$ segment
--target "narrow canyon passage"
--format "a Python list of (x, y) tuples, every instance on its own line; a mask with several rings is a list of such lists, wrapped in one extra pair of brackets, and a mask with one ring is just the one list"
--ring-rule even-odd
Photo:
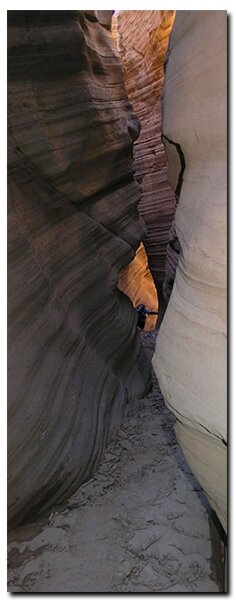
[[(9, 554), (8, 587), (13, 592), (108, 592), (113, 593), (170, 592), (218, 592), (209, 523), (209, 507), (199, 485), (191, 474), (176, 439), (173, 429), (175, 419), (165, 405), (156, 378), (153, 372), (153, 387), (149, 394), (141, 401), (139, 410), (125, 419), (120, 430), (108, 446), (101, 465), (94, 477), (80, 488), (62, 507), (53, 507), (49, 516), (12, 532), (9, 538)], [(150, 360), (154, 351), (156, 332), (142, 334), (143, 342)]]
[(143, 10), (139, 11), (35, 11), (9, 11), (8, 20), (8, 503), (8, 591), (33, 593), (220, 592), (227, 589), (227, 573), (223, 575), (227, 528), (226, 307), (226, 11)]

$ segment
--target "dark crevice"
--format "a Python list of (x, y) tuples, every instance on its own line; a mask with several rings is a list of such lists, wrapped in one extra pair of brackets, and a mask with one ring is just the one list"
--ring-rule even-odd
[(178, 182), (175, 190), (174, 191), (175, 193), (178, 197), (179, 198), (183, 181), (183, 175), (185, 168), (185, 160), (183, 152), (181, 147), (180, 144), (173, 141), (163, 134), (162, 135), (162, 140), (166, 140), (171, 144), (175, 146), (178, 154), (179, 156), (181, 168), (179, 173)]
[(98, 20), (96, 16), (92, 14), (88, 13), (85, 10), (84, 12), (86, 19), (90, 21), (91, 22), (98, 22)]

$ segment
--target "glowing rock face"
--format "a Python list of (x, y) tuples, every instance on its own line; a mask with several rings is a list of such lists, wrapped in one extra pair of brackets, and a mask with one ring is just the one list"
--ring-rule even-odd
[(226, 267), (227, 251), (226, 235), (227, 215), (227, 165), (226, 161), (227, 75), (227, 27), (226, 11), (177, 11), (176, 17), (170, 39), (165, 76), (163, 100), (163, 133), (166, 138), (166, 149), (169, 166), (169, 178), (174, 190), (179, 174), (175, 167), (178, 163), (173, 157), (173, 143), (179, 145), (185, 159), (185, 165), (179, 203), (175, 216), (176, 231), (181, 248), (174, 286), (159, 334), (153, 364), (166, 402), (177, 418), (176, 433), (185, 455), (193, 472), (205, 491), (224, 528), (227, 526), (226, 470), (227, 456), (227, 398), (226, 387), (227, 329), (226, 325), (227, 311), (226, 293), (227, 271)]
[[(134, 259), (126, 266), (121, 270), (118, 285), (119, 289), (125, 293), (131, 300), (135, 307), (140, 304), (144, 304), (149, 309), (156, 311), (158, 311), (158, 300), (157, 293), (152, 276), (149, 270), (147, 256), (143, 244), (141, 243), (137, 251)], [(153, 315), (147, 315), (144, 329), (147, 331), (154, 329), (157, 321), (157, 316)]]

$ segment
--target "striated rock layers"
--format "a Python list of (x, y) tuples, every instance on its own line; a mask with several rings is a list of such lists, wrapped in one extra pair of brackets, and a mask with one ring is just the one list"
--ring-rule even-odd
[(134, 146), (134, 159), (135, 176), (141, 184), (142, 193), (139, 208), (147, 227), (147, 233), (144, 239), (144, 244), (148, 255), (149, 265), (159, 293), (161, 290), (165, 272), (166, 252), (170, 229), (175, 209), (175, 203), (174, 194), (167, 180), (165, 151), (161, 138), (161, 98), (164, 70), (164, 63), (168, 40), (172, 25), (175, 11), (171, 10), (143, 10), (137, 11), (121, 11), (116, 17), (118, 36), (118, 45), (122, 57), (126, 89), (130, 100), (135, 111), (141, 122), (141, 133)]
[(119, 426), (130, 402), (142, 396), (149, 385), (150, 368), (141, 345), (136, 325), (137, 318), (131, 302), (117, 287), (119, 271), (133, 259), (145, 231), (138, 212), (139, 188), (132, 175), (132, 145), (139, 132), (139, 123), (133, 112), (124, 88), (121, 63), (109, 32), (112, 11), (21, 11), (8, 11), (8, 162), (9, 224), (8, 243), (8, 382), (9, 410), (8, 433), (8, 484), (9, 520), (11, 525), (17, 524), (34, 511), (42, 512), (56, 502), (60, 502), (90, 476), (98, 464), (105, 446), (114, 428)]
[(163, 95), (164, 115), (163, 125), (171, 186), (175, 189), (181, 171), (173, 167), (179, 163), (173, 154), (182, 152), (185, 160), (185, 167), (175, 221), (177, 234), (181, 249), (174, 286), (159, 334), (153, 363), (163, 393), (168, 405), (177, 417), (176, 434), (191, 468), (206, 493), (224, 528), (227, 524), (226, 483), (227, 461), (227, 433), (226, 358), (227, 354), (226, 335), (226, 281), (227, 277), (226, 260), (227, 246), (226, 242), (227, 192), (226, 144), (227, 86), (226, 80), (227, 66), (227, 20), (226, 11), (178, 11), (170, 39)]

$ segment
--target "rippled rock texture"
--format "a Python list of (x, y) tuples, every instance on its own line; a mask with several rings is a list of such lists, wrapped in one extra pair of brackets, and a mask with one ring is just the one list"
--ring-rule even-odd
[(8, 243), (8, 383), (9, 405), (8, 438), (8, 495), (10, 524), (15, 525), (34, 512), (45, 510), (71, 493), (94, 472), (113, 429), (119, 425), (131, 402), (144, 394), (149, 385), (150, 368), (141, 345), (136, 325), (137, 317), (130, 301), (117, 287), (120, 270), (133, 259), (145, 231), (137, 209), (139, 188), (132, 175), (132, 145), (139, 132), (139, 123), (133, 112), (124, 88), (121, 63), (109, 31), (112, 11), (21, 11), (8, 11), (8, 162), (9, 224)]
[(144, 243), (148, 256), (150, 268), (158, 290), (160, 293), (165, 274), (166, 252), (172, 220), (174, 216), (175, 206), (174, 194), (167, 180), (165, 151), (161, 138), (161, 124), (162, 120), (161, 99), (164, 71), (164, 63), (167, 46), (175, 11), (142, 10), (140, 11), (122, 11), (115, 17), (118, 34), (118, 46), (121, 54), (123, 65), (126, 90), (133, 107), (141, 123), (141, 133), (134, 146), (134, 161), (135, 175), (141, 185), (142, 193), (139, 208), (147, 227), (147, 233), (144, 239)]
[(184, 156), (185, 167), (175, 221), (177, 234), (181, 248), (174, 286), (159, 334), (153, 364), (166, 402), (177, 418), (176, 433), (190, 467), (204, 489), (224, 528), (226, 529), (226, 511), (227, 430), (226, 359), (227, 355), (226, 334), (226, 310), (227, 246), (226, 242), (227, 192), (226, 142), (227, 88), (226, 80), (227, 66), (227, 22), (226, 11), (177, 11), (173, 29), (171, 35), (165, 77), (163, 102), (164, 108), (163, 131), (165, 138), (170, 183), (175, 191), (180, 171), (177, 167), (180, 149)]

